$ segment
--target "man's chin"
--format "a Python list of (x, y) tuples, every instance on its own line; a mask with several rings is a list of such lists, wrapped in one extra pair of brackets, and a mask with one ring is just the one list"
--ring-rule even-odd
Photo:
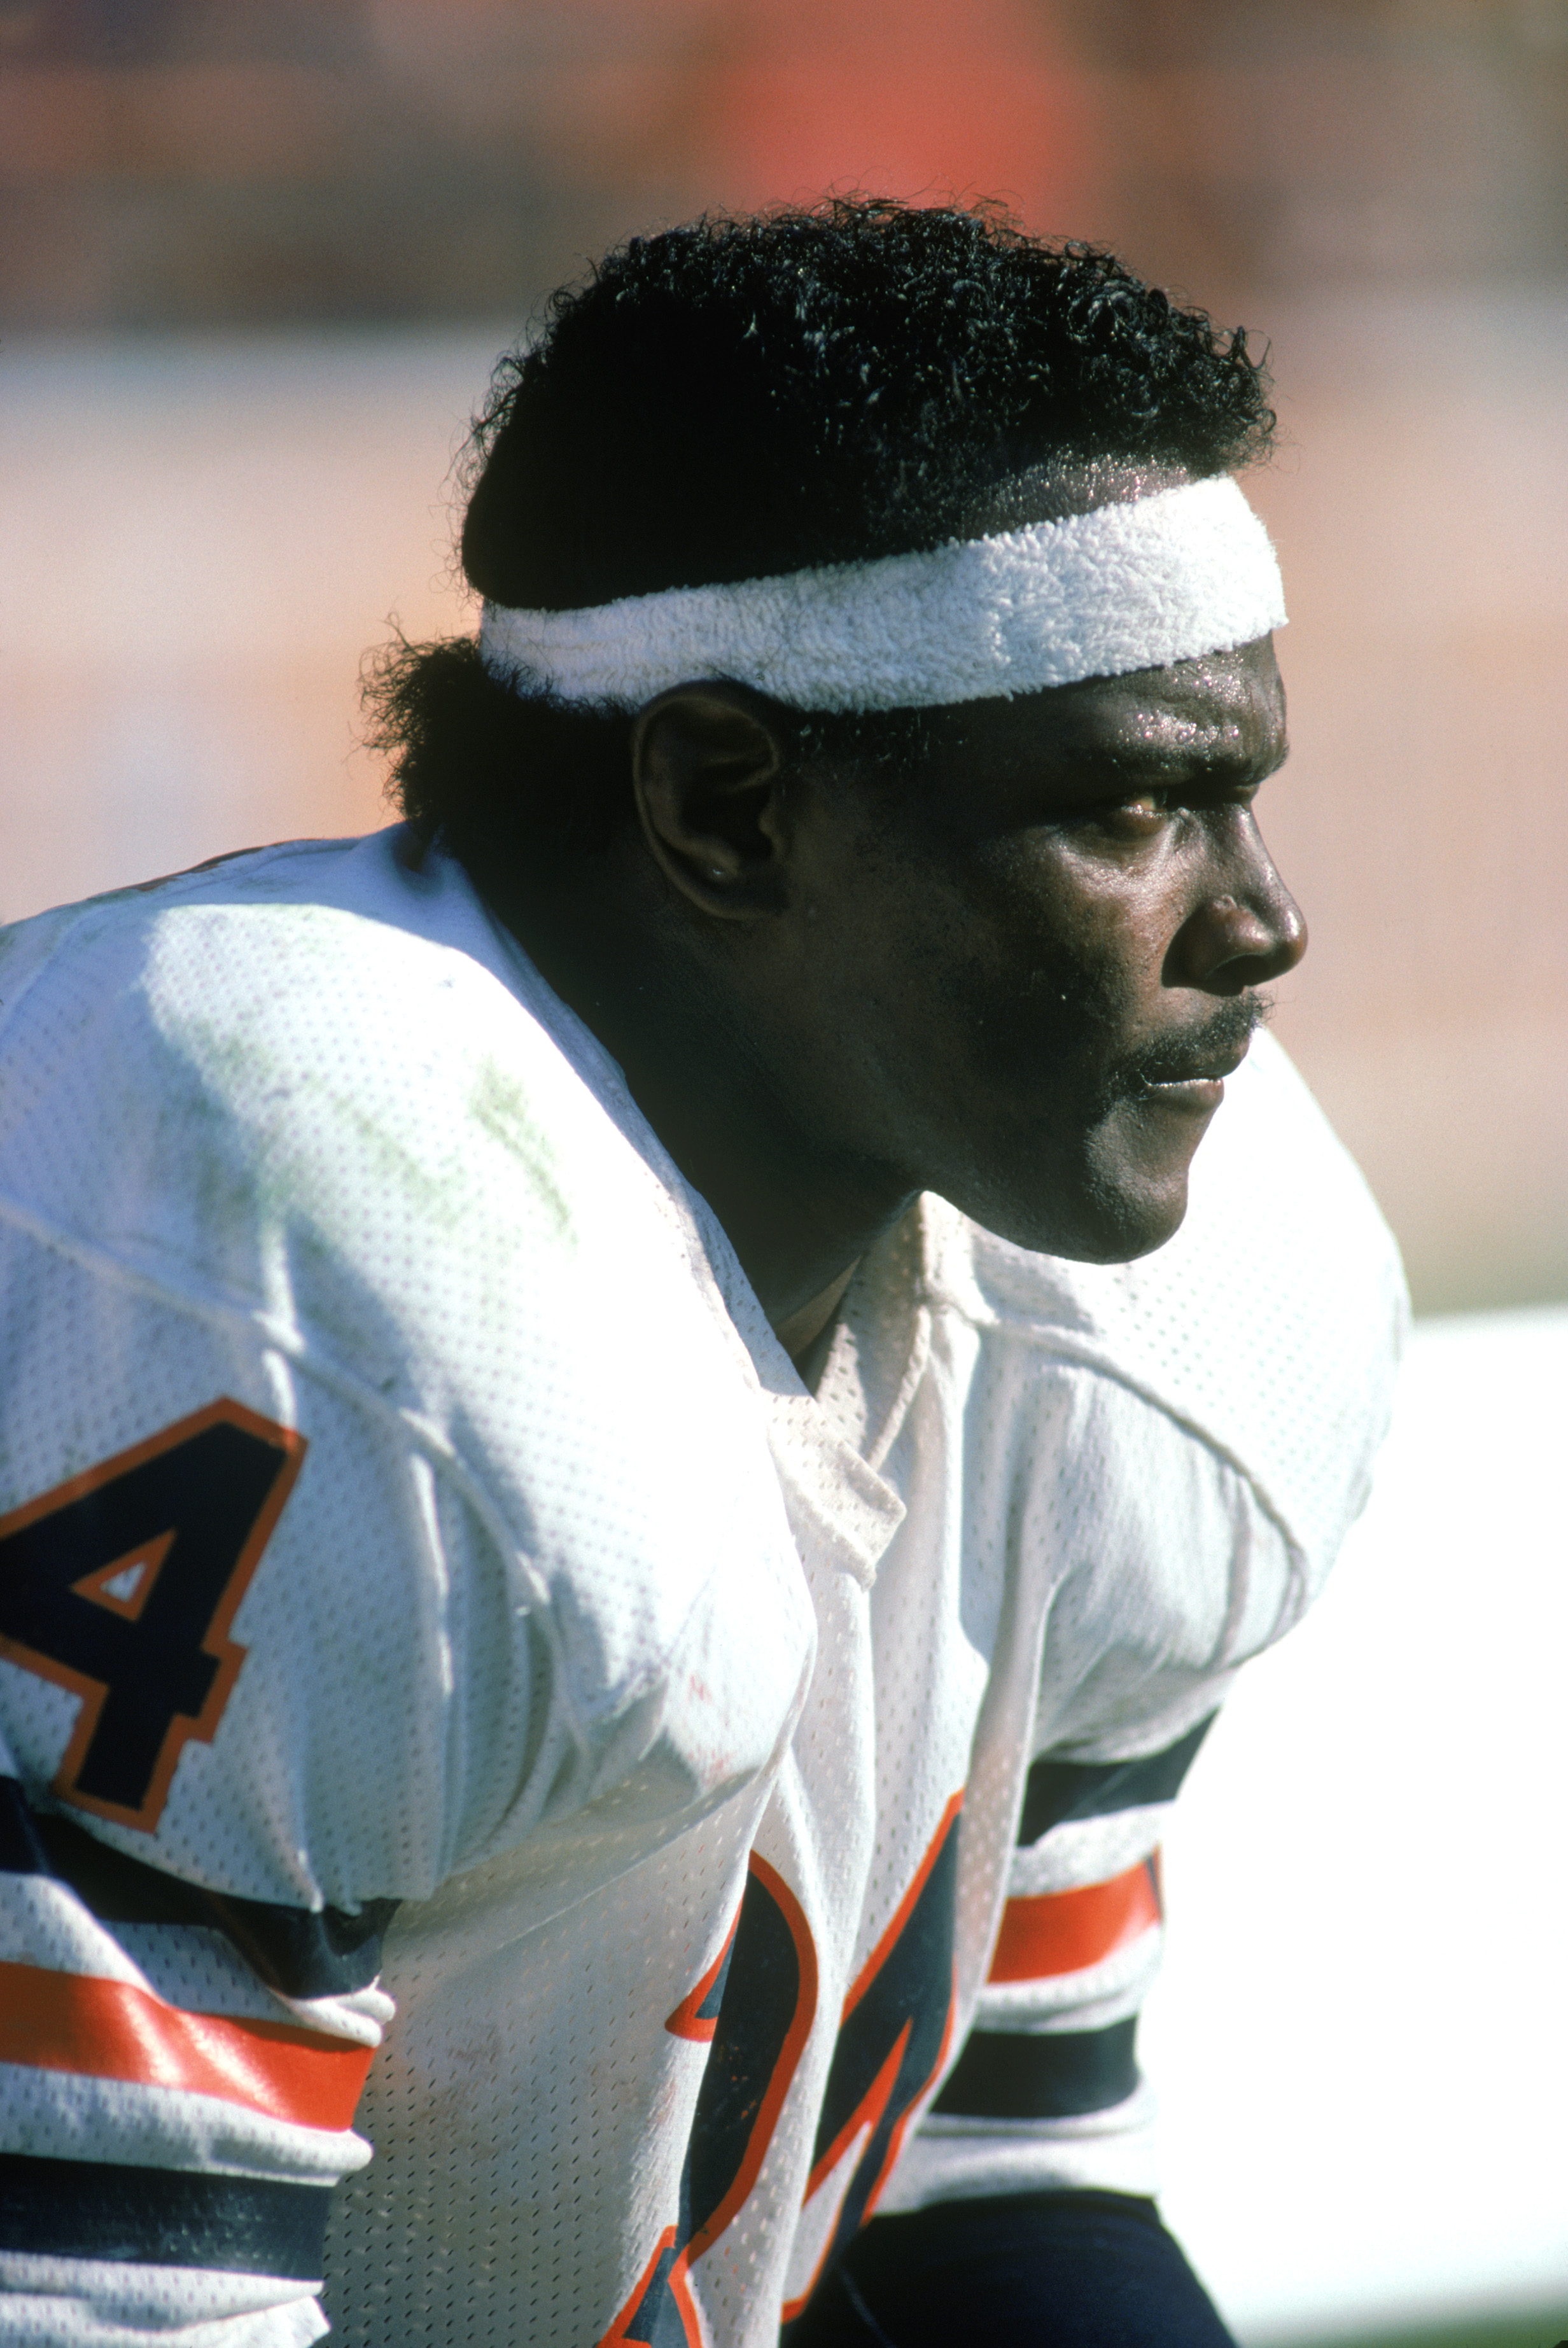
[(1136, 1096), (1113, 1103), (1074, 1136), (1059, 1123), (1046, 1135), (1014, 1136), (983, 1172), (972, 1160), (967, 1180), (950, 1188), (933, 1183), (975, 1222), (1017, 1247), (1069, 1260), (1108, 1264), (1131, 1262), (1160, 1249), (1176, 1234), (1187, 1212), (1190, 1168), (1219, 1103), (1178, 1107)]
[(1107, 1264), (1130, 1262), (1159, 1250), (1176, 1235), (1186, 1215), (1188, 1185), (1183, 1175), (1178, 1199), (1162, 1201), (1158, 1208), (1146, 1200), (1107, 1215), (1099, 1230), (1086, 1236), (1083, 1245), (1054, 1251), (1073, 1260)]
[(1180, 1229), (1187, 1210), (1188, 1173), (1184, 1165), (1156, 1183), (1146, 1179), (1114, 1184), (1086, 1178), (1079, 1185), (1057, 1187), (1048, 1200), (1037, 1196), (1009, 1198), (995, 1188), (983, 1203), (954, 1200), (975, 1221), (1015, 1246), (1064, 1259), (1109, 1265), (1134, 1261), (1163, 1246)]

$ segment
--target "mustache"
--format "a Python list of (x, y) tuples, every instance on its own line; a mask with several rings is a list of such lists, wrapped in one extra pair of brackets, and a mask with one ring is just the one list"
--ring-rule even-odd
[(1181, 1082), (1211, 1076), (1239, 1062), (1254, 1033), (1272, 1015), (1273, 1003), (1264, 994), (1250, 990), (1221, 1005), (1206, 1018), (1165, 1034), (1155, 1042), (1120, 1059), (1112, 1074), (1112, 1091), (1117, 1098), (1131, 1097), (1153, 1084)]

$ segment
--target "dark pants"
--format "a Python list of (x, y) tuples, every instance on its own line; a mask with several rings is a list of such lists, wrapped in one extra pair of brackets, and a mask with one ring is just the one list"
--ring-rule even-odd
[(876, 2219), (861, 2232), (786, 2336), (787, 2348), (1235, 2348), (1235, 2343), (1150, 2200), (1112, 2193), (1063, 2192), (944, 2203), (911, 2214)]

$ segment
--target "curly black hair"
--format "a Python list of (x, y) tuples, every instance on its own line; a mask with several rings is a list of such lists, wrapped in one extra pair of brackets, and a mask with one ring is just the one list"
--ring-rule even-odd
[[(882, 200), (841, 200), (748, 218), (709, 218), (627, 244), (551, 302), (532, 346), (502, 362), (474, 438), (461, 561), (472, 586), (498, 603), (552, 610), (903, 551), (965, 533), (965, 515), (1020, 470), (1108, 460), (1181, 466), (1198, 478), (1238, 467), (1264, 453), (1274, 428), (1265, 370), (1241, 329), (1226, 334), (1092, 245), (1033, 239), (996, 208), (918, 209)], [(390, 753), (402, 810), (426, 835), (443, 826), (459, 854), (525, 851), (530, 831), (589, 844), (606, 839), (626, 798), (626, 721), (522, 700), (486, 677), (470, 644), (396, 648), (377, 665), (367, 690), (374, 745)], [(887, 751), (911, 729), (899, 713), (867, 728)]]

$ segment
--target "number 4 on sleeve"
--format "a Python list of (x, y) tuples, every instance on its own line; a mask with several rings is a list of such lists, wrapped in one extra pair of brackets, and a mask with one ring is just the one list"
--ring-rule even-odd
[(187, 1738), (211, 1741), (247, 1652), (226, 1633), (287, 1498), (305, 1450), (304, 1438), (225, 1397), (0, 1518), (0, 1655), (82, 1697), (81, 1709), (52, 1787), (63, 1800), (119, 1825), (154, 1831)]

